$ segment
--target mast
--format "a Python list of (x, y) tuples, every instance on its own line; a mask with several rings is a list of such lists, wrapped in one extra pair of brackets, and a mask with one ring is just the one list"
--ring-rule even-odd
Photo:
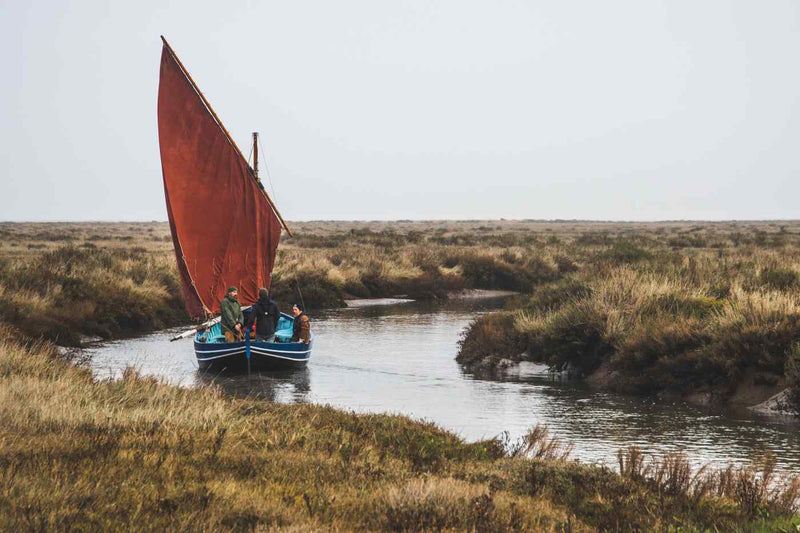
[(258, 179), (258, 132), (253, 132), (253, 152), (254, 156), (253, 165), (253, 171), (256, 178)]

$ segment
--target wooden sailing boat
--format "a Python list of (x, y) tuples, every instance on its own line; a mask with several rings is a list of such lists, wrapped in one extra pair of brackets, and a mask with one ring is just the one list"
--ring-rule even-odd
[[(220, 302), (230, 285), (238, 287), (240, 303), (249, 306), (257, 301), (259, 287), (269, 288), (282, 227), (291, 237), (291, 232), (258, 178), (257, 161), (257, 134), (254, 134), (254, 166), (251, 167), (215, 112), (168, 43), (162, 36), (163, 45), (161, 59), (158, 100), (159, 139), (166, 204), (185, 306), (192, 318), (208, 318), (220, 312)], [(217, 320), (208, 322), (194, 336), (195, 353), (201, 368), (213, 364), (229, 367), (246, 366), (255, 368), (305, 365), (310, 357), (313, 340), (308, 344), (290, 342), (293, 318), (283, 313), (279, 320), (275, 343), (246, 341), (226, 343)]]

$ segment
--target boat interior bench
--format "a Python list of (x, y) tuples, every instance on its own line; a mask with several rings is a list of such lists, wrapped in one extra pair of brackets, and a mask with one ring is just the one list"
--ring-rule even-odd
[[(276, 342), (291, 342), (293, 334), (293, 318), (289, 317), (288, 315), (282, 314), (279, 320), (275, 335)], [(220, 323), (216, 323), (211, 327), (209, 332), (205, 335), (205, 343), (225, 343), (227, 342), (223, 333), (222, 332)]]

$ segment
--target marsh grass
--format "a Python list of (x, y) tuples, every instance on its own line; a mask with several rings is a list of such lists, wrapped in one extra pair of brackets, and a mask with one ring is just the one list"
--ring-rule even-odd
[[(0, 228), (0, 291), (4, 302), (0, 307), (0, 320), (16, 325), (26, 336), (46, 338), (65, 345), (77, 345), (82, 334), (111, 338), (188, 321), (180, 302), (180, 289), (167, 225), (151, 223), (131, 224), (23, 224), (1, 223)], [(312, 309), (344, 306), (344, 298), (404, 296), (417, 299), (445, 299), (452, 292), (470, 288), (501, 289), (525, 291), (540, 283), (560, 276), (551, 255), (515, 245), (530, 241), (525, 232), (485, 234), (479, 239), (467, 230), (453, 242), (441, 243), (448, 232), (437, 227), (399, 232), (392, 228), (342, 227), (330, 222), (335, 231), (321, 230), (311, 223), (309, 233), (298, 227), (297, 239), (286, 240), (280, 248), (272, 281), (272, 296), (285, 308), (300, 300)]]
[(154, 329), (187, 322), (180, 295), (174, 264), (165, 254), (151, 254), (143, 247), (120, 248), (89, 248), (66, 245), (35, 255), (12, 260), (6, 259), (0, 271), (0, 321), (15, 325), (26, 337), (45, 338), (64, 345), (78, 345), (81, 335), (96, 335), (107, 338)]
[[(688, 531), (714, 530), (748, 531), (761, 522), (768, 527), (789, 525), (797, 494), (759, 489), (751, 498), (745, 489), (706, 490), (700, 501), (680, 487), (665, 497), (649, 481), (563, 460), (563, 447), (540, 426), (531, 430), (522, 453), (510, 454), (498, 439), (469, 443), (433, 425), (399, 416), (353, 414), (324, 406), (275, 404), (259, 400), (231, 398), (214, 388), (182, 389), (127, 371), (119, 381), (93, 381), (90, 372), (62, 360), (49, 343), (19, 344), (19, 332), (0, 326), (0, 530), (163, 531), (274, 530), (297, 531), (534, 531), (665, 530), (679, 526)], [(750, 500), (774, 513), (767, 520), (745, 504)], [(725, 486), (738, 487), (735, 474)]]
[[(734, 224), (683, 228), (660, 227), (639, 235), (622, 230), (578, 234), (557, 256), (567, 253), (575, 267), (553, 282), (545, 280), (533, 286), (528, 298), (517, 298), (512, 309), (478, 318), (462, 338), (459, 360), (468, 365), (490, 365), (502, 358), (527, 358), (544, 362), (559, 370), (587, 376), (604, 366), (612, 377), (606, 386), (624, 392), (651, 394), (663, 391), (682, 393), (708, 391), (721, 400), (732, 394), (749, 371), (763, 372), (780, 378), (785, 375), (799, 398), (795, 364), (788, 359), (794, 342), (800, 335), (800, 250), (797, 232), (763, 223), (744, 228)], [(677, 229), (688, 245), (679, 247), (671, 233)]]
[(687, 456), (680, 452), (669, 453), (660, 457), (649, 456), (639, 447), (634, 446), (617, 451), (619, 472), (622, 477), (645, 483), (659, 493), (669, 495), (681, 494), (687, 496), (697, 504), (709, 497), (723, 498), (735, 502), (738, 507), (751, 520), (759, 516), (790, 515), (795, 512), (800, 501), (800, 476), (778, 476), (775, 469), (776, 461), (774, 455), (766, 454), (756, 457), (750, 465), (737, 467), (730, 465), (721, 469), (713, 469), (706, 466), (695, 469), (691, 465)]
[[(522, 293), (503, 313), (482, 316), (465, 334), (458, 359), (468, 365), (492, 366), (502, 359), (532, 358), (577, 374), (590, 374), (603, 366), (615, 376), (609, 386), (620, 391), (640, 393), (709, 391), (722, 398), (732, 393), (751, 369), (788, 378), (799, 398), (800, 383), (786, 373), (791, 345), (800, 335), (800, 223), (792, 221), (768, 222), (707, 222), (619, 223), (523, 220), (519, 221), (473, 221), (311, 222), (293, 223), (296, 239), (282, 238), (271, 288), (283, 309), (302, 298), (309, 309), (340, 306), (346, 298), (406, 296), (417, 299), (442, 299), (462, 289), (507, 289)], [(118, 336), (184, 322), (168, 226), (164, 223), (0, 224), (0, 320), (13, 324), (27, 336), (76, 345), (81, 335)]]

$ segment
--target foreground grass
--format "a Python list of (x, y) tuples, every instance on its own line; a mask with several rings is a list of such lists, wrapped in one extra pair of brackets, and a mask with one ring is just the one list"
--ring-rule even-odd
[(59, 359), (50, 345), (38, 343), (25, 347), (18, 343), (19, 332), (3, 325), (0, 336), (0, 530), (168, 531), (267, 530), (298, 531), (416, 531), (420, 530), (521, 531), (667, 530), (696, 531), (776, 531), (799, 521), (791, 516), (797, 502), (798, 484), (776, 485), (767, 471), (731, 470), (725, 475), (695, 475), (680, 458), (649, 464), (636, 449), (620, 453), (621, 476), (604, 467), (593, 467), (560, 459), (562, 448), (537, 427), (525, 442), (506, 451), (497, 440), (467, 443), (433, 425), (399, 416), (351, 414), (319, 405), (286, 405), (226, 397), (213, 388), (182, 389), (129, 373), (120, 382), (94, 382), (89, 372)]

